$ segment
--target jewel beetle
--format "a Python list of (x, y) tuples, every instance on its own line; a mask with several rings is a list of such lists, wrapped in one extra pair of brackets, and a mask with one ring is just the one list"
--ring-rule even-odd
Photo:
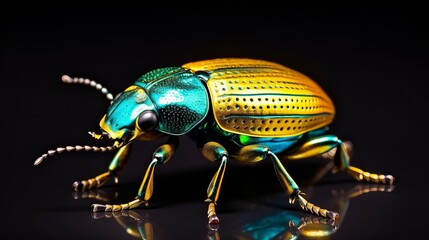
[(35, 160), (36, 166), (49, 156), (59, 153), (74, 151), (89, 151), (100, 152), (117, 151), (106, 172), (89, 179), (73, 182), (73, 189), (77, 191), (86, 190), (100, 187), (113, 177), (115, 181), (124, 168), (133, 142), (139, 140), (148, 141), (167, 136), (168, 140), (154, 152), (135, 199), (122, 204), (92, 204), (92, 211), (119, 211), (135, 208), (143, 203), (147, 204), (153, 193), (153, 178), (156, 165), (167, 163), (178, 146), (178, 137), (187, 134), (192, 137), (203, 156), (210, 161), (218, 162), (219, 166), (207, 188), (208, 220), (209, 224), (219, 223), (216, 208), (224, 175), (228, 161), (236, 161), (240, 163), (256, 163), (265, 159), (271, 160), (280, 183), (289, 195), (289, 204), (297, 201), (302, 209), (313, 214), (332, 219), (338, 219), (338, 213), (318, 206), (306, 200), (302, 191), (287, 170), (283, 163), (319, 156), (335, 149), (335, 153), (332, 159), (335, 170), (344, 171), (356, 179), (376, 183), (393, 184), (394, 176), (370, 173), (350, 165), (350, 158), (346, 145), (337, 136), (330, 133), (328, 128), (335, 118), (335, 105), (320, 85), (304, 74), (277, 63), (258, 59), (240, 58), (218, 58), (187, 63), (179, 67), (164, 67), (147, 72), (129, 87), (115, 97), (99, 83), (86, 79), (63, 76), (63, 82), (85, 84), (96, 88), (104, 94), (111, 103), (100, 122), (101, 133), (88, 132), (96, 139), (111, 139), (112, 145), (107, 147), (85, 146), (75, 146), (59, 147), (44, 154)]

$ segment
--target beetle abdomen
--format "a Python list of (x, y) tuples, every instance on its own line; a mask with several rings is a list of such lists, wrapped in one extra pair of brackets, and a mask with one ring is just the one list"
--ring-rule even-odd
[(226, 131), (258, 137), (285, 137), (298, 135), (328, 125), (333, 121), (335, 113), (334, 105), (328, 95), (322, 90), (318, 84), (303, 74), (281, 65), (263, 60), (227, 58), (201, 61), (186, 64), (182, 67), (197, 71), (206, 71), (211, 75), (207, 83), (210, 94), (214, 116), (220, 127)]

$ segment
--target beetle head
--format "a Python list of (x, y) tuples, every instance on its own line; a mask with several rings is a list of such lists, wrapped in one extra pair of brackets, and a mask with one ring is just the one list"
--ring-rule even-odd
[(117, 95), (113, 101), (107, 112), (100, 122), (100, 127), (113, 139), (126, 143), (130, 142), (146, 133), (155, 129), (158, 123), (158, 115), (152, 102), (144, 89), (136, 85), (132, 85), (123, 92)]
[(130, 87), (114, 99), (106, 114), (100, 123), (101, 128), (113, 139), (123, 143), (127, 143), (137, 138), (144, 140), (149, 140), (157, 137), (158, 135), (152, 133), (160, 133), (170, 135), (182, 135), (187, 133), (203, 120), (208, 113), (209, 105), (209, 100), (207, 92), (203, 84), (198, 76), (186, 69), (179, 67), (167, 67), (153, 70), (143, 75)]

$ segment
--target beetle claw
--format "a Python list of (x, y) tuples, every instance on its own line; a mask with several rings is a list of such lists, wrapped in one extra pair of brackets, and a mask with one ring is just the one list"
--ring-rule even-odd
[(219, 217), (218, 219), (217, 215), (211, 215), (209, 218), (209, 224), (218, 224), (219, 222)]
[(327, 211), (326, 215), (328, 215), (326, 216), (334, 221), (337, 221), (339, 218), (339, 214), (336, 212), (331, 211)]
[(91, 207), (93, 212), (105, 211), (106, 207), (106, 205), (100, 204), (92, 204), (92, 205)]
[(393, 185), (393, 183), (395, 179), (392, 175), (388, 175), (384, 177), (386, 178), (388, 184), (391, 185)]
[(75, 181), (72, 185), (72, 189), (75, 191), (79, 191), (83, 190), (83, 184), (81, 182), (77, 181)]

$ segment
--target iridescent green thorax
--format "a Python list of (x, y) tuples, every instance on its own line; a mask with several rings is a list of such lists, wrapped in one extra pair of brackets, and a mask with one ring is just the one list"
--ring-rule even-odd
[(148, 72), (143, 75), (136, 81), (136, 85), (138, 85), (144, 88), (146, 85), (161, 79), (169, 75), (173, 74), (182, 70), (182, 68), (180, 67), (164, 67), (166, 68), (161, 68), (152, 70)]
[(209, 101), (208, 94), (201, 80), (190, 71), (180, 67), (168, 67), (154, 70), (145, 74), (137, 80), (134, 84), (145, 89), (149, 97), (152, 101), (159, 116), (160, 121), (157, 130), (172, 135), (181, 135), (188, 132), (205, 118), (209, 109)]

